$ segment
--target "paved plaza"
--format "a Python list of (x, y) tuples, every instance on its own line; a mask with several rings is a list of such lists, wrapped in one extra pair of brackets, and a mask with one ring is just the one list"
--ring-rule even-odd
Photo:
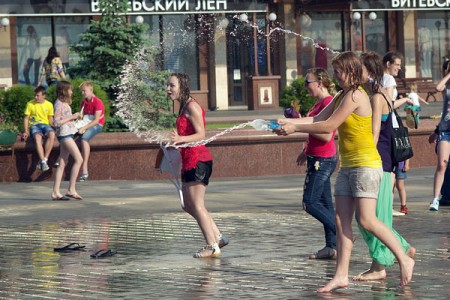
[[(299, 208), (304, 176), (217, 179), (213, 178), (207, 192), (207, 204), (223, 233), (231, 239), (230, 245), (222, 249), (222, 257), (215, 259), (194, 259), (191, 254), (205, 244), (195, 221), (181, 210), (175, 189), (169, 181), (140, 182), (134, 181), (89, 181), (78, 184), (78, 192), (86, 198), (81, 201), (50, 201), (52, 182), (0, 184), (0, 232), (1, 236), (0, 269), (0, 299), (243, 299), (247, 298), (276, 299), (307, 299), (311, 298), (354, 299), (448, 299), (450, 266), (450, 207), (443, 207), (437, 212), (427, 211), (433, 177), (433, 168), (411, 169), (407, 183), (409, 215), (394, 218), (395, 227), (417, 250), (413, 281), (405, 289), (397, 289), (399, 273), (397, 264), (389, 269), (387, 281), (351, 283), (349, 287), (326, 295), (317, 294), (315, 290), (326, 283), (334, 273), (335, 261), (310, 261), (307, 256), (324, 245), (321, 224)], [(354, 222), (356, 240), (351, 263), (351, 275), (355, 275), (369, 267), (370, 261), (365, 244)], [(52, 248), (66, 245), (73, 242), (86, 246), (86, 251), (55, 253)], [(118, 251), (112, 258), (90, 259), (90, 254), (102, 248)]]

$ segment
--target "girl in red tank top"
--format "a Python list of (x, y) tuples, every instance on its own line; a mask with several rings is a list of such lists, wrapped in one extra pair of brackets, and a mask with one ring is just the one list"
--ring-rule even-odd
[[(222, 235), (206, 208), (204, 201), (206, 189), (212, 170), (212, 157), (205, 145), (192, 147), (185, 147), (181, 149), (182, 167), (181, 176), (183, 184), (182, 190), (185, 205), (183, 209), (195, 218), (201, 229), (207, 244), (194, 254), (194, 258), (213, 257), (218, 257), (221, 253), (220, 249), (228, 244), (228, 239)], [(190, 97), (189, 78), (186, 74), (180, 73), (172, 73), (169, 78), (166, 90), (169, 98), (173, 101), (178, 101), (180, 105), (179, 115), (176, 122), (176, 128), (171, 133), (171, 141), (175, 144), (182, 144), (201, 141), (205, 138), (205, 112), (196, 100)]]

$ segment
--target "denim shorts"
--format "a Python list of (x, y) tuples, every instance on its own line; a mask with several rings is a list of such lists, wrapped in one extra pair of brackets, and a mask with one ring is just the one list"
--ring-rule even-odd
[(212, 169), (213, 163), (212, 161), (207, 161), (205, 162), (198, 162), (195, 168), (182, 172), (181, 176), (182, 182), (186, 183), (191, 182), (200, 182), (206, 185), (210, 184), (209, 183), (209, 179), (212, 173)]
[(450, 132), (448, 131), (442, 131), (441, 133), (440, 131), (438, 138), (437, 137), (437, 142), (443, 141), (448, 142), (450, 142)]
[(394, 174), (395, 172), (395, 179), (398, 180), (403, 180), (407, 179), (407, 172), (403, 171), (403, 168), (401, 168), (395, 167)]
[(357, 167), (353, 168), (341, 168), (338, 173), (335, 183), (335, 189), (334, 196), (343, 196), (363, 198), (370, 198), (377, 199), (378, 195), (379, 186), (383, 173), (382, 168)]
[(62, 136), (58, 136), (57, 138), (59, 142), (63, 141), (64, 140), (72, 138), (73, 140), (74, 136), (73, 134), (69, 134), (71, 135)]
[(40, 134), (41, 136), (45, 136), (50, 132), (55, 132), (55, 131), (50, 125), (46, 124), (37, 124), (30, 127), (30, 135), (33, 136), (36, 134)]
[(98, 124), (97, 124), (92, 127), (88, 128), (82, 135), (82, 139), (86, 141), (90, 141), (95, 135), (101, 132), (102, 132), (102, 126)]

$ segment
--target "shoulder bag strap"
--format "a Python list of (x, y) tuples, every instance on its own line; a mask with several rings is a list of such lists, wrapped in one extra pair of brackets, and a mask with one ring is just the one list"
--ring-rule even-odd
[(383, 97), (386, 101), (388, 105), (389, 111), (390, 112), (391, 112), (396, 109), (393, 109), (393, 103), (392, 106), (389, 102), (389, 101), (384, 94), (385, 93), (379, 92), (375, 92), (375, 94), (379, 94), (383, 96)]

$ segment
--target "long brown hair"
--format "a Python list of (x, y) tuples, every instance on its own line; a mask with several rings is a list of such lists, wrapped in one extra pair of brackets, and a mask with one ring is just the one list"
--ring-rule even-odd
[(334, 68), (339, 70), (346, 74), (346, 79), (348, 87), (352, 90), (357, 90), (360, 85), (361, 87), (362, 81), (362, 65), (360, 60), (358, 56), (353, 52), (349, 51), (346, 51), (339, 54), (332, 59), (332, 65)]
[(374, 80), (372, 83), (372, 92), (377, 92), (383, 80), (384, 72), (384, 67), (382, 57), (377, 53), (373, 51), (369, 51), (361, 54), (360, 58), (362, 63), (366, 68), (370, 77)]
[(171, 78), (172, 76), (177, 78), (179, 82), (179, 89), (180, 89), (179, 94), (180, 106), (179, 113), (180, 115), (190, 97), (190, 89), (189, 87), (190, 83), (190, 79), (188, 75), (184, 73), (180, 73), (177, 72), (169, 74)]
[(68, 103), (70, 106), (72, 103), (72, 98), (73, 97), (69, 96), (68, 91), (70, 89), (72, 89), (72, 84), (69, 82), (65, 80), (60, 80), (62, 81), (58, 81), (56, 91), (57, 100), (58, 98), (61, 102)]

